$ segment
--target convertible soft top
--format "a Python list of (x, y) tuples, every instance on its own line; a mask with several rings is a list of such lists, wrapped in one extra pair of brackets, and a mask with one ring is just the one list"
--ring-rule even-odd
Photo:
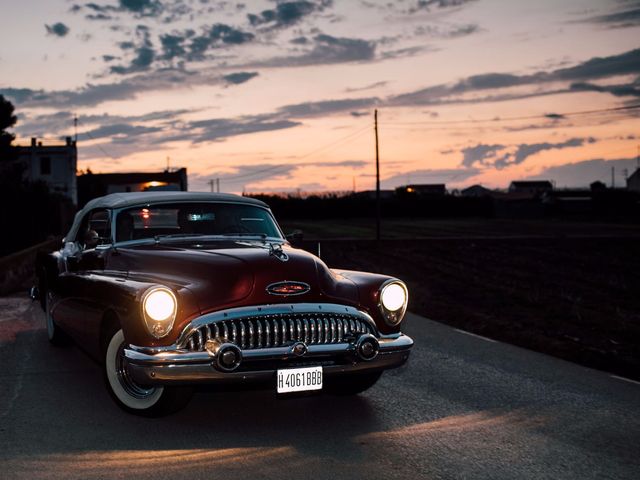
[(115, 193), (93, 199), (86, 204), (76, 215), (72, 226), (66, 238), (75, 238), (82, 219), (86, 213), (94, 209), (101, 208), (121, 208), (158, 203), (181, 202), (215, 202), (248, 204), (268, 208), (268, 205), (259, 200), (232, 194), (220, 193), (194, 192), (155, 191), (151, 192), (137, 192)]

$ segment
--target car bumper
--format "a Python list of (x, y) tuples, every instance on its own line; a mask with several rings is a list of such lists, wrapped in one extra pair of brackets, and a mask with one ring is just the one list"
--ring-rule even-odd
[(375, 372), (399, 367), (407, 361), (414, 341), (406, 335), (401, 334), (392, 338), (380, 338), (378, 354), (372, 360), (364, 360), (358, 357), (354, 343), (345, 343), (308, 346), (303, 356), (296, 355), (292, 347), (246, 350), (242, 351), (242, 363), (235, 371), (224, 371), (216, 367), (216, 360), (210, 352), (191, 352), (184, 350), (154, 352), (142, 347), (130, 346), (124, 350), (128, 371), (132, 379), (142, 386), (204, 384), (265, 383), (275, 381), (276, 371), (282, 369), (318, 365), (323, 366), (323, 376), (330, 377), (353, 373)]

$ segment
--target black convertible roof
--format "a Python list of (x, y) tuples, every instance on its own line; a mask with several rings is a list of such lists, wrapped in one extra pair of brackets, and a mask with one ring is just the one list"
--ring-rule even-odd
[(120, 208), (151, 203), (184, 202), (226, 202), (250, 204), (267, 207), (265, 203), (259, 200), (232, 194), (199, 192), (165, 191), (154, 191), (152, 192), (139, 192), (117, 193), (111, 194), (91, 200), (83, 207), (83, 211), (91, 210), (97, 208)]
[(76, 215), (72, 226), (66, 238), (75, 238), (81, 221), (85, 214), (91, 210), (98, 208), (123, 208), (158, 203), (189, 202), (212, 202), (233, 203), (253, 205), (268, 208), (267, 204), (259, 200), (232, 194), (218, 193), (196, 192), (155, 191), (151, 192), (137, 192), (115, 193), (93, 199), (86, 204)]

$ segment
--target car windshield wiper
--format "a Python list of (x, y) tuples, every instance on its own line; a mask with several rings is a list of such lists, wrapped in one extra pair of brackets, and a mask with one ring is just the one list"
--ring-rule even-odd
[(221, 235), (221, 236), (228, 237), (257, 237), (263, 240), (267, 238), (267, 234), (263, 233), (240, 232), (239, 232), (235, 233), (226, 233)]
[(205, 236), (204, 234), (196, 233), (177, 233), (175, 234), (162, 234), (156, 235), (153, 237), (156, 242), (158, 242), (163, 239), (174, 238), (181, 238), (198, 237)]

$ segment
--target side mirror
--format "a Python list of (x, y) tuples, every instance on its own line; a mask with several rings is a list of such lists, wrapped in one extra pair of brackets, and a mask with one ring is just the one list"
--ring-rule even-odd
[(99, 244), (100, 238), (98, 234), (95, 230), (89, 230), (85, 233), (84, 237), (85, 249), (89, 249), (94, 248)]
[(304, 239), (304, 235), (302, 231), (300, 230), (295, 230), (291, 233), (286, 235), (286, 239), (293, 245), (297, 245), (298, 246), (302, 245)]

